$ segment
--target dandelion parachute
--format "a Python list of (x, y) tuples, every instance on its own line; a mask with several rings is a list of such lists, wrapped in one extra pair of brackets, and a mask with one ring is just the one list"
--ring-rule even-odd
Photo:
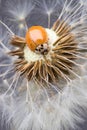
[[(39, 1), (37, 0), (24, 0), (26, 1), (20, 0), (6, 0), (6, 2), (1, 1), (0, 5), (1, 5), (2, 12), (0, 18), (0, 67), (0, 82), (1, 80), (0, 89), (0, 107), (2, 114), (2, 125), (5, 120), (12, 130), (54, 130), (66, 130), (73, 129), (77, 128), (77, 124), (83, 121), (82, 117), (85, 110), (86, 113), (87, 105), (87, 68), (87, 12), (86, 5), (83, 0), (53, 0), (55, 1), (49, 0), (48, 1), (44, 0)], [(27, 41), (25, 37), (27, 30), (29, 40)], [(33, 33), (29, 30), (33, 25)], [(34, 47), (34, 49), (31, 48)]]

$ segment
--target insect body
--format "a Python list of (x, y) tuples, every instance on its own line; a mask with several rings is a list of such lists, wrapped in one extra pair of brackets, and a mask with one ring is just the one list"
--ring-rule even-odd
[(48, 42), (47, 44), (48, 38), (47, 33), (45, 29), (46, 28), (44, 28), (41, 26), (31, 26), (33, 27), (29, 28), (27, 32), (25, 38), (26, 36), (26, 42), (28, 46), (30, 49), (31, 50), (37, 53), (43, 54), (47, 54), (48, 52)]

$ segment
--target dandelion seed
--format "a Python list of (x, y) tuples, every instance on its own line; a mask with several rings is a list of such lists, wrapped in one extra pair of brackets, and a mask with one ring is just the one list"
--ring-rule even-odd
[[(17, 34), (19, 32), (20, 35), (21, 32), (20, 31), (25, 31), (27, 29), (27, 25), (26, 18), (29, 17), (30, 14), (34, 8), (34, 5), (32, 5), (32, 1), (31, 0), (29, 1), (30, 0), (22, 1), (24, 0), (21, 0), (17, 1), (6, 1), (6, 2), (3, 8), (6, 8), (4, 9), (8, 12), (8, 16), (5, 16), (7, 20), (7, 22), (11, 27), (13, 30), (14, 28), (16, 29), (14, 30)], [(10, 25), (9, 23), (12, 22), (14, 23)], [(4, 15), (6, 15), (6, 13), (4, 10)], [(16, 8), (15, 6), (16, 4)]]
[[(46, 1), (46, 0), (42, 0), (41, 2), (36, 0), (35, 2), (36, 2), (36, 4), (38, 8), (38, 11), (42, 12), (42, 16), (43, 14), (47, 14), (47, 16), (48, 18), (47, 19), (48, 19), (48, 28), (50, 28), (51, 27), (51, 17), (53, 13), (54, 15), (58, 16), (57, 12), (58, 13), (58, 8), (57, 9), (58, 1), (57, 0), (51, 1), (51, 0)], [(42, 9), (42, 10), (41, 9)], [(40, 10), (41, 10), (41, 11)]]

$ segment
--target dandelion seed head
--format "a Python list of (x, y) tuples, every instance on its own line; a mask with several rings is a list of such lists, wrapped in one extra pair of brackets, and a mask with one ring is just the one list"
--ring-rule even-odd
[[(2, 108), (3, 112), (2, 116), (8, 123), (12, 125), (12, 129), (21, 130), (25, 130), (29, 129), (36, 130), (63, 130), (63, 128), (66, 130), (77, 128), (77, 123), (83, 122), (81, 116), (85, 116), (83, 111), (87, 112), (86, 110), (87, 106), (87, 62), (87, 47), (86, 43), (87, 39), (86, 37), (87, 31), (87, 21), (86, 6), (84, 5), (82, 0), (77, 1), (73, 0), (69, 1), (70, 0), (62, 1), (58, 0), (52, 1), (51, 0), (33, 1), (33, 6), (30, 1), (21, 1), (23, 0), (15, 1), (10, 1), (6, 2), (8, 8), (9, 7), (8, 11), (13, 21), (10, 22), (14, 23), (15, 20), (18, 24), (17, 28), (21, 30), (25, 28), (26, 18), (27, 16), (29, 22), (32, 8), (37, 18), (36, 12), (40, 11), (41, 16), (46, 18), (48, 22), (48, 26), (45, 29), (47, 33), (48, 37), (48, 44), (51, 50), (45, 55), (38, 54), (30, 49), (27, 45), (25, 38), (15, 34), (10, 37), (9, 47), (7, 44), (7, 35), (5, 41), (2, 34), (1, 38), (3, 42), (2, 47), (3, 49), (6, 47), (11, 50), (9, 54), (5, 53), (4, 55), (0, 56), (0, 80), (2, 81), (0, 85), (0, 105)], [(7, 26), (1, 22), (0, 23), (5, 29), (11, 33), (9, 26)], [(57, 20), (51, 27), (51, 22), (54, 21), (53, 16), (57, 16)], [(0, 49), (0, 53), (7, 52)], [(17, 6), (15, 6), (14, 2), (18, 2)], [(4, 56), (8, 57), (10, 59), (5, 59)], [(47, 14), (48, 18), (47, 16), (43, 14)], [(40, 23), (40, 19), (36, 18), (38, 19)], [(9, 122), (12, 121), (12, 123)]]

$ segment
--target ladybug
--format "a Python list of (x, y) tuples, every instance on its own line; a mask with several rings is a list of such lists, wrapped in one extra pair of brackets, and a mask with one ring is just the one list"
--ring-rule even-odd
[(30, 27), (26, 33), (25, 40), (26, 38), (26, 42), (30, 50), (39, 54), (43, 54), (43, 55), (47, 54), (49, 49), (48, 44), (48, 38), (47, 34), (46, 29), (41, 26), (33, 26), (31, 27)]

